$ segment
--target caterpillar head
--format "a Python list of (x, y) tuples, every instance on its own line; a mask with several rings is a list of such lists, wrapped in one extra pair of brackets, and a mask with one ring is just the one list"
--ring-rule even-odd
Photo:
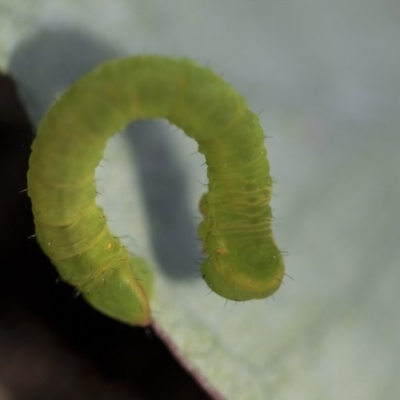
[(242, 301), (265, 298), (273, 294), (281, 285), (284, 273), (284, 266), (281, 254), (273, 241), (257, 246), (250, 246), (244, 241), (242, 246), (237, 243), (231, 246), (221, 246), (221, 243), (214, 248), (207, 254), (211, 255), (203, 261), (202, 268), (202, 274), (203, 278), (211, 289), (222, 297), (232, 300), (238, 301)]

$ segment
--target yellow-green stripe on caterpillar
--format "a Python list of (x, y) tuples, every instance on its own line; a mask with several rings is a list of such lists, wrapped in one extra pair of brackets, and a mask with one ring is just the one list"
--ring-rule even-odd
[(269, 204), (272, 186), (264, 141), (264, 135), (257, 116), (249, 110), (245, 100), (231, 87), (210, 69), (202, 67), (188, 59), (149, 55), (132, 57), (106, 62), (74, 83), (50, 109), (40, 125), (37, 136), (33, 143), (28, 172), (28, 193), (31, 198), (37, 240), (64, 280), (77, 288), (91, 305), (107, 315), (133, 325), (145, 326), (151, 323), (150, 299), (152, 294), (153, 276), (146, 261), (136, 256), (131, 256), (121, 242), (109, 232), (102, 209), (96, 205), (95, 169), (101, 160), (108, 138), (134, 120), (164, 118), (181, 129), (198, 143), (199, 152), (205, 155), (210, 190), (200, 200), (200, 209), (204, 218), (199, 227), (199, 234), (206, 257), (202, 265), (202, 276), (212, 290), (226, 299), (241, 301), (268, 297), (278, 289), (283, 279), (284, 267), (281, 254), (276, 245), (271, 230), (271, 210)]

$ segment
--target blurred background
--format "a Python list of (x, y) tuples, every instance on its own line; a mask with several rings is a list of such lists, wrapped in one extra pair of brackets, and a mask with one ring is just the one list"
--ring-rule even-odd
[(177, 363), (152, 331), (127, 327), (101, 316), (86, 305), (73, 289), (57, 280), (57, 273), (35, 243), (29, 200), (23, 190), (26, 186), (27, 161), (36, 126), (56, 97), (77, 78), (106, 59), (144, 53), (187, 56), (217, 71), (243, 95), (264, 126), (272, 176), (275, 182), (272, 204), (275, 218), (274, 231), (285, 256), (288, 278), (273, 298), (259, 302), (231, 304), (211, 294), (197, 275), (199, 246), (196, 240), (197, 204), (206, 182), (203, 160), (192, 155), (197, 146), (176, 129), (163, 122), (134, 124), (107, 149), (100, 202), (110, 214), (113, 228), (133, 250), (149, 257), (157, 271), (157, 295), (152, 306), (158, 324), (186, 361), (227, 399), (395, 399), (399, 397), (400, 338), (399, 253), (398, 249), (400, 189), (400, 134), (400, 4), (392, 0), (268, 1), (154, 0), (75, 1), (55, 0), (0, 0), (0, 67), (3, 74), (0, 83), (0, 180), (1, 184), (0, 209), (1, 282), (0, 301), (0, 399), (84, 399), (88, 398), (195, 399), (217, 398), (214, 392), (206, 393)]

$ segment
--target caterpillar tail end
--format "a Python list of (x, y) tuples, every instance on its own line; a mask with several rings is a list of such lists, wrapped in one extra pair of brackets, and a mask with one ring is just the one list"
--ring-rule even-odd
[(98, 282), (94, 291), (87, 286), (80, 289), (85, 300), (92, 306), (103, 314), (130, 325), (146, 327), (152, 323), (151, 311), (149, 301), (152, 291), (153, 278), (146, 261), (141, 258), (133, 255), (129, 261), (127, 261), (126, 268), (117, 268), (113, 272), (107, 279), (100, 283)]

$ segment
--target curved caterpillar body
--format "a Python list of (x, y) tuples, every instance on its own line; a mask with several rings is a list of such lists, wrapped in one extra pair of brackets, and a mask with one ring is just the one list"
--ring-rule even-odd
[(201, 199), (200, 208), (204, 218), (199, 227), (199, 234), (203, 242), (203, 251), (207, 256), (202, 265), (202, 276), (213, 291), (226, 298), (239, 301), (264, 298), (275, 292), (281, 284), (284, 272), (282, 257), (274, 241), (271, 229), (271, 210), (269, 204), (271, 193), (271, 181), (264, 143), (264, 135), (257, 116), (250, 111), (244, 99), (215, 73), (187, 59), (158, 56), (137, 56), (105, 63), (80, 79), (53, 105), (39, 127), (38, 134), (32, 146), (28, 176), (28, 193), (32, 201), (37, 240), (58, 270), (62, 278), (79, 290), (90, 304), (105, 314), (130, 324), (145, 326), (152, 322), (149, 302), (152, 292), (152, 274), (145, 260), (129, 254), (120, 241), (109, 232), (102, 209), (95, 204), (96, 189), (94, 179), (95, 168), (101, 160), (108, 139), (133, 120), (165, 118), (198, 142), (199, 152), (205, 155), (208, 168), (209, 190)]

